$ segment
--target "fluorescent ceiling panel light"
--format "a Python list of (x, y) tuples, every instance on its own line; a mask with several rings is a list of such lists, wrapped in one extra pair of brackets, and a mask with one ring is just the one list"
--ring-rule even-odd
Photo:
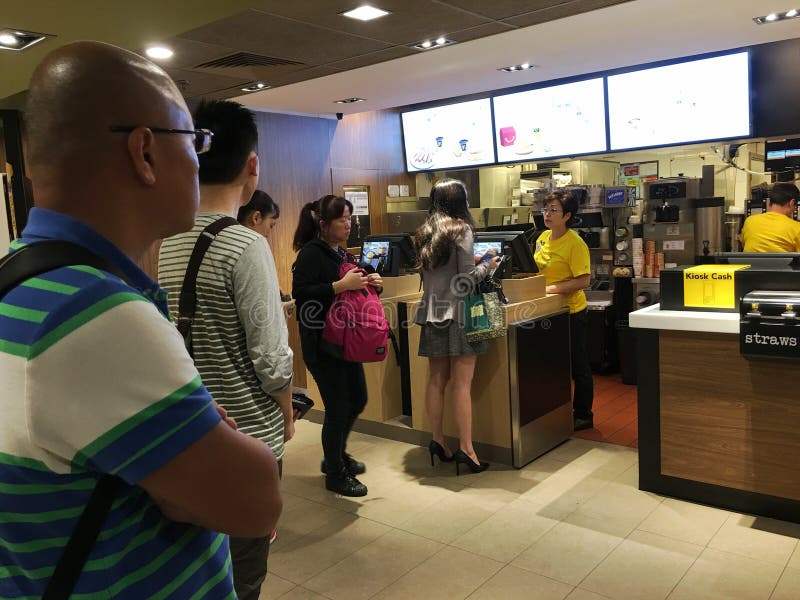
[(146, 55), (150, 58), (158, 60), (165, 60), (171, 58), (174, 54), (173, 50), (165, 46), (151, 46), (145, 49)]
[(507, 72), (513, 72), (529, 70), (535, 68), (535, 65), (528, 62), (517, 65), (513, 65), (497, 69), (497, 70)]
[(258, 82), (249, 86), (241, 88), (242, 91), (247, 92), (255, 92), (267, 89), (272, 87), (262, 82)]
[(447, 38), (442, 35), (433, 41), (429, 39), (423, 41), (409, 46), (410, 48), (422, 51), (438, 48), (454, 44), (456, 42)]
[(778, 22), (789, 19), (797, 18), (800, 14), (799, 9), (791, 9), (784, 12), (772, 13), (764, 16), (754, 17), (753, 21), (758, 24), (761, 25)]
[(359, 7), (339, 14), (343, 16), (363, 21), (370, 21), (384, 16), (390, 14), (389, 12), (369, 5), (363, 5)]

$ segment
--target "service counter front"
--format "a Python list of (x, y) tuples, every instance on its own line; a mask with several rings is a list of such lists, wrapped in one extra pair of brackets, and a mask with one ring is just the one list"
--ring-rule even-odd
[[(569, 332), (569, 315), (561, 295), (546, 295), (542, 275), (518, 280), (504, 280), (504, 289), (510, 301), (504, 308), (509, 326), (507, 337), (490, 341), (489, 351), (478, 357), (472, 387), (473, 439), (480, 456), (488, 460), (521, 467), (569, 438), (572, 433), (572, 423)], [(429, 359), (417, 356), (421, 327), (411, 321), (421, 298), (418, 275), (390, 279), (407, 280), (394, 282), (387, 278), (382, 300), (391, 327), (400, 342), (400, 361), (396, 361), (393, 349), (384, 362), (364, 364), (369, 398), (367, 407), (353, 429), (358, 431), (426, 446), (430, 440), (430, 430), (426, 416), (425, 401)], [(452, 414), (451, 391), (447, 386), (444, 433), (455, 448), (458, 434)], [(317, 402), (319, 394), (312, 376), (308, 373), (309, 395)], [(312, 410), (311, 419), (320, 421), (321, 413)]]
[(800, 391), (800, 361), (744, 357), (740, 350), (740, 312), (708, 312), (700, 310), (662, 310), (659, 304), (631, 313), (629, 320), (631, 327), (637, 329), (639, 439), (639, 485), (643, 490), (738, 511), (800, 522)]

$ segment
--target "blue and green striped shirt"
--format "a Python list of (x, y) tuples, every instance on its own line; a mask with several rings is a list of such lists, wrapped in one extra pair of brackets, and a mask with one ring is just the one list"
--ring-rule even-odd
[(92, 229), (65, 215), (34, 207), (21, 239), (12, 243), (12, 249), (40, 240), (61, 239), (78, 243), (120, 267), (133, 286), (110, 274), (85, 266), (62, 267), (29, 280), (0, 299), (0, 517), (0, 599), (40, 598), (68, 539), (100, 475), (110, 473), (119, 476), (124, 483), (78, 582), (72, 599), (140, 599), (149, 598), (209, 599), (235, 598), (227, 536), (167, 519), (138, 484), (219, 424), (219, 416), (174, 326), (167, 319), (166, 294), (116, 247)]

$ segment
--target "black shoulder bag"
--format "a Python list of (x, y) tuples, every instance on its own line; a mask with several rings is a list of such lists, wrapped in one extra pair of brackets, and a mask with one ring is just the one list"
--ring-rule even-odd
[[(45, 590), (42, 600), (67, 600), (70, 596), (94, 545), (119, 489), (120, 479), (112, 475), (103, 475), (98, 481), (65, 547)], [(126, 277), (115, 267), (81, 246), (65, 241), (54, 240), (34, 243), (23, 247), (0, 260), (0, 298), (25, 281), (43, 273), (62, 267), (76, 265), (87, 265), (113, 274), (127, 281)]]
[(211, 244), (222, 230), (230, 226), (239, 224), (237, 220), (231, 217), (222, 217), (204, 228), (197, 240), (187, 266), (179, 300), (177, 327), (183, 338), (189, 354), (193, 357), (193, 346), (191, 328), (195, 317), (197, 300), (197, 278), (202, 261)]

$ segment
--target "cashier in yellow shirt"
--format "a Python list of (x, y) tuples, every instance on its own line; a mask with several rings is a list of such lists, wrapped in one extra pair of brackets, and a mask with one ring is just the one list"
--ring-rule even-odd
[(588, 326), (587, 301), (583, 289), (590, 285), (590, 253), (585, 241), (569, 227), (577, 214), (578, 202), (572, 195), (557, 191), (547, 197), (543, 210), (545, 226), (549, 228), (537, 239), (534, 257), (540, 272), (546, 277), (547, 292), (564, 294), (570, 313), (571, 358), (572, 376), (574, 381), (573, 416), (575, 430), (593, 428), (593, 382), (587, 346)]
[(743, 252), (800, 252), (800, 222), (794, 220), (792, 216), (800, 196), (800, 191), (796, 185), (789, 183), (777, 183), (771, 189), (769, 199), (769, 208), (767, 212), (749, 217), (745, 220), (740, 237), (743, 244)]

